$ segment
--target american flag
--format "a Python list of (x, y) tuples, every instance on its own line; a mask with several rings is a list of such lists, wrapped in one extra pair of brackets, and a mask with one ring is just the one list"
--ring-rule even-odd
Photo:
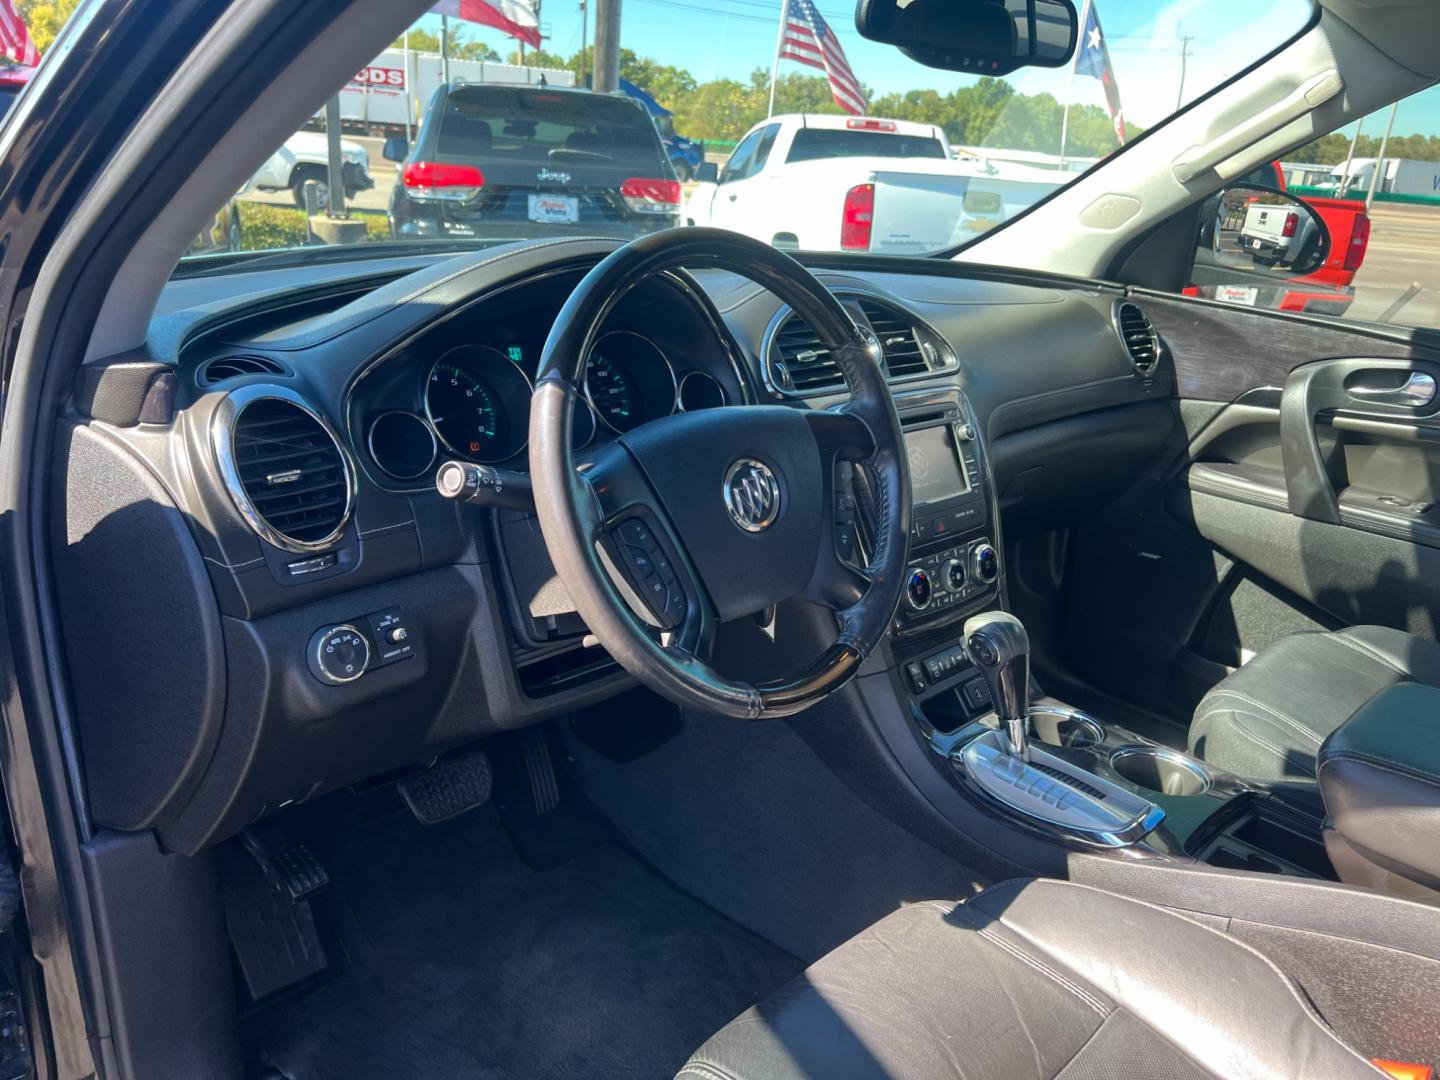
[(1126, 138), (1126, 130), (1118, 86), (1093, 0), (1086, 7), (1086, 16), (1080, 38), (1074, 70), (1076, 74), (1092, 76), (1100, 80), (1106, 97), (1107, 109), (1112, 119), (1119, 143), (1124, 146)]
[(39, 62), (39, 53), (31, 37), (23, 20), (15, 9), (15, 0), (0, 0), (0, 53), (23, 65), (34, 66)]
[(811, 0), (786, 0), (782, 16), (784, 26), (779, 52), (779, 58), (789, 58), (824, 71), (829, 81), (834, 99), (841, 108), (854, 115), (863, 115), (867, 107), (866, 99), (836, 36)]

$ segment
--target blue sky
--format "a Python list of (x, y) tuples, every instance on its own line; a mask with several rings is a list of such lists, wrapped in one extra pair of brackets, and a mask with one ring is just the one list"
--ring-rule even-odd
[[(1309, 19), (1311, 0), (1095, 0), (1128, 120), (1149, 127), (1174, 111), (1181, 88), (1182, 39), (1187, 36), (1183, 101), (1192, 100), (1225, 80), (1298, 31)], [(661, 62), (687, 68), (701, 81), (723, 77), (745, 80), (756, 67), (770, 67), (781, 0), (623, 0), (621, 44)], [(901, 56), (895, 49), (859, 38), (849, 0), (817, 0), (819, 7), (838, 35), (859, 78), (879, 93), (929, 88), (945, 93), (974, 79), (923, 67)], [(1093, 78), (1069, 79), (1068, 69), (1029, 69), (1015, 73), (1010, 80), (1027, 93), (1046, 91), (1079, 103), (1104, 104), (1100, 84)], [(541, 20), (550, 50), (568, 54), (579, 48), (582, 33), (579, 0), (541, 0)], [(1440, 110), (1440, 91), (1423, 95), (1401, 107), (1395, 132), (1436, 131)], [(497, 31), (468, 25), (465, 32), (508, 55), (515, 44)], [(1384, 117), (1366, 122), (1367, 133), (1381, 133)], [(426, 16), (420, 23), (427, 29), (438, 30), (438, 16)], [(809, 70), (787, 61), (780, 70)]]

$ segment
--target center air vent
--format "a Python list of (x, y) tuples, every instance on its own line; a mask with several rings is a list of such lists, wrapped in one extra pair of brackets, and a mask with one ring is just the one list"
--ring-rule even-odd
[(1160, 353), (1160, 339), (1151, 321), (1136, 304), (1128, 302), (1120, 302), (1115, 309), (1115, 323), (1117, 331), (1136, 372), (1144, 377), (1152, 374), (1158, 364)]
[(920, 340), (913, 324), (893, 308), (866, 297), (859, 297), (857, 302), (881, 343), (889, 378), (896, 379), (930, 372), (934, 348)]
[(285, 550), (304, 552), (326, 547), (338, 539), (350, 516), (355, 481), (349, 458), (330, 428), (298, 396), (283, 388), (254, 385), (230, 393), (217, 414), (214, 431), (216, 453), (231, 496), (238, 510), (262, 539)]
[(235, 356), (215, 358), (205, 363), (201, 369), (198, 380), (201, 386), (213, 386), (249, 375), (285, 375), (284, 369), (278, 362), (265, 357), (252, 355)]

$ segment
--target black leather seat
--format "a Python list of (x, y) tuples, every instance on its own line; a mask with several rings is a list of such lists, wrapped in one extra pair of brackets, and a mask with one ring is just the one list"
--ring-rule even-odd
[(1189, 732), (1191, 754), (1241, 776), (1274, 781), (1315, 782), (1317, 756), (1321, 743), (1379, 691), (1408, 680), (1440, 687), (1440, 646), (1394, 629), (1375, 626), (1359, 626), (1332, 633), (1305, 633), (1287, 636), (1264, 650), (1212, 689), (1198, 706)]
[(1382, 1074), (1325, 1026), (1302, 993), (1273, 963), (1246, 944), (1170, 911), (1083, 886), (1050, 880), (1010, 882), (988, 890), (966, 903), (924, 903), (903, 908), (827, 955), (781, 990), (742, 1015), (702, 1046), (678, 1074), (684, 1080), (1120, 1080), (1228, 1080), (1232, 1078), (1376, 1078)]

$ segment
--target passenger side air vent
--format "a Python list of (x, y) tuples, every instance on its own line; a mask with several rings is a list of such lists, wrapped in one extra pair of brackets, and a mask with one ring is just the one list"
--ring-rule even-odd
[(1115, 309), (1115, 326), (1136, 373), (1147, 377), (1156, 369), (1160, 356), (1160, 339), (1148, 316), (1134, 303), (1120, 302)]
[(793, 315), (788, 315), (778, 328), (771, 344), (769, 361), (772, 380), (778, 389), (795, 395), (808, 395), (825, 393), (844, 386), (844, 380), (830, 353), (804, 321)]
[(236, 356), (215, 358), (205, 363), (200, 370), (198, 381), (201, 386), (214, 386), (249, 375), (285, 375), (285, 370), (279, 363), (266, 357), (251, 355)]
[(256, 385), (242, 388), (227, 397), (215, 425), (216, 453), (232, 498), (243, 517), (264, 540), (286, 550), (304, 552), (328, 546), (340, 536), (351, 514), (354, 480), (350, 459), (329, 427), (297, 397), (279, 388)]
[(920, 340), (912, 323), (890, 307), (866, 297), (858, 297), (857, 302), (880, 341), (889, 377), (893, 379), (930, 372), (931, 368), (930, 356), (934, 353), (933, 347), (928, 346)]

